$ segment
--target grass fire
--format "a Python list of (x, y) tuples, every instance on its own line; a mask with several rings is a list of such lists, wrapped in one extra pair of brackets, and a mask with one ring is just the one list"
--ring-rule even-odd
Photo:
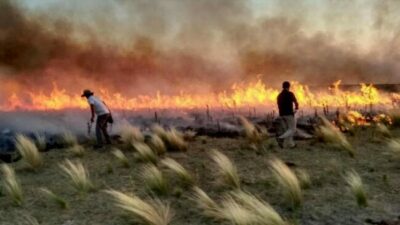
[(400, 14), (400, 3), (395, 0), (336, 1), (258, 0), (173, 0), (133, 1), (59, 0), (0, 0), (0, 225), (17, 224), (69, 225), (92, 224), (123, 225), (135, 224), (146, 225), (282, 225), (371, 224), (400, 225)]

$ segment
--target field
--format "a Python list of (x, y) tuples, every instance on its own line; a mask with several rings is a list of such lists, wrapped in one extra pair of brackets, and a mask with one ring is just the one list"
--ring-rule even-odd
[[(112, 197), (103, 190), (113, 189), (128, 194), (138, 196), (146, 201), (152, 197), (160, 199), (163, 203), (169, 203), (174, 215), (170, 224), (178, 225), (223, 224), (239, 224), (223, 218), (216, 219), (205, 215), (203, 211), (194, 200), (194, 194), (191, 185), (183, 185), (175, 175), (159, 161), (166, 157), (174, 159), (189, 171), (194, 178), (194, 185), (199, 187), (219, 204), (234, 188), (221, 182), (216, 165), (210, 156), (211, 149), (217, 149), (228, 157), (236, 167), (240, 178), (240, 189), (254, 195), (268, 203), (279, 213), (288, 224), (325, 225), (383, 224), (400, 224), (396, 221), (400, 214), (400, 159), (395, 157), (388, 149), (386, 141), (368, 128), (359, 130), (353, 135), (347, 135), (349, 141), (356, 151), (354, 159), (345, 152), (317, 140), (297, 141), (298, 146), (294, 149), (280, 149), (274, 140), (263, 141), (264, 149), (257, 150), (250, 148), (245, 138), (212, 138), (201, 136), (187, 142), (188, 148), (186, 152), (169, 152), (159, 157), (157, 165), (167, 182), (166, 193), (152, 192), (145, 183), (141, 172), (147, 163), (139, 159), (136, 151), (127, 149), (120, 143), (101, 150), (94, 150), (88, 143), (84, 143), (85, 153), (80, 158), (66, 149), (57, 149), (42, 153), (43, 165), (37, 169), (28, 169), (22, 160), (10, 165), (15, 171), (23, 192), (23, 203), (17, 206), (2, 188), (0, 196), (0, 225), (29, 224), (91, 225), (102, 224), (108, 225), (141, 224), (135, 216), (115, 206)], [(286, 197), (271, 168), (271, 159), (279, 158), (298, 174), (308, 174), (310, 181), (303, 177), (302, 194), (302, 203), (296, 207)], [(73, 162), (80, 160), (89, 172), (93, 188), (86, 192), (78, 192), (60, 167), (60, 163), (64, 163), (67, 158)], [(353, 170), (360, 175), (367, 200), (367, 206), (359, 206), (345, 178), (349, 172)], [(68, 205), (65, 209), (47, 197), (39, 188), (46, 188), (52, 191)], [(125, 164), (118, 160), (112, 152), (114, 147), (122, 149), (128, 160)], [(390, 130), (393, 136), (400, 136), (400, 129)]]

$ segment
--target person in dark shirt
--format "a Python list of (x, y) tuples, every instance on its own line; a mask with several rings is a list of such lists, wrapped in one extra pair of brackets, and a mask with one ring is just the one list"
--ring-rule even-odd
[(296, 131), (296, 125), (295, 114), (299, 108), (299, 105), (295, 96), (290, 90), (290, 83), (286, 80), (282, 85), (283, 91), (277, 96), (277, 102), (279, 110), (279, 114), (283, 119), (286, 123), (288, 128), (287, 131), (277, 138), (277, 142), (281, 148), (283, 148), (285, 140), (291, 149), (297, 145), (294, 143), (293, 137)]

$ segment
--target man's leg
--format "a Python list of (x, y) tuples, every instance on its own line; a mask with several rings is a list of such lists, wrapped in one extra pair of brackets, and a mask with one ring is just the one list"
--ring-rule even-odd
[(281, 139), (285, 139), (287, 143), (288, 143), (290, 147), (294, 147), (295, 145), (294, 140), (293, 142), (293, 137), (295, 133), (296, 129), (296, 122), (294, 116), (283, 116), (283, 117), (285, 121), (288, 126), (288, 128), (286, 132), (279, 137)]
[(104, 136), (106, 143), (107, 144), (111, 144), (111, 141), (107, 130), (108, 120), (110, 115), (108, 114), (104, 116), (103, 122), (101, 128), (102, 133)]
[(102, 135), (102, 131), (101, 127), (102, 121), (102, 116), (97, 116), (96, 127), (96, 131), (97, 145), (100, 146), (103, 144)]

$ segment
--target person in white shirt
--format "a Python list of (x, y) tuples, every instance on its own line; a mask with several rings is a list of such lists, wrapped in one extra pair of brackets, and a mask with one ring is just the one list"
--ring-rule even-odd
[(82, 97), (86, 97), (90, 106), (91, 110), (91, 118), (90, 120), (93, 124), (94, 120), (96, 114), (97, 118), (96, 125), (96, 131), (97, 145), (94, 147), (102, 147), (103, 143), (103, 136), (104, 136), (106, 144), (111, 144), (111, 141), (109, 135), (107, 131), (107, 125), (112, 119), (110, 110), (102, 100), (95, 96), (93, 92), (89, 90), (84, 90), (82, 95), (80, 96)]

